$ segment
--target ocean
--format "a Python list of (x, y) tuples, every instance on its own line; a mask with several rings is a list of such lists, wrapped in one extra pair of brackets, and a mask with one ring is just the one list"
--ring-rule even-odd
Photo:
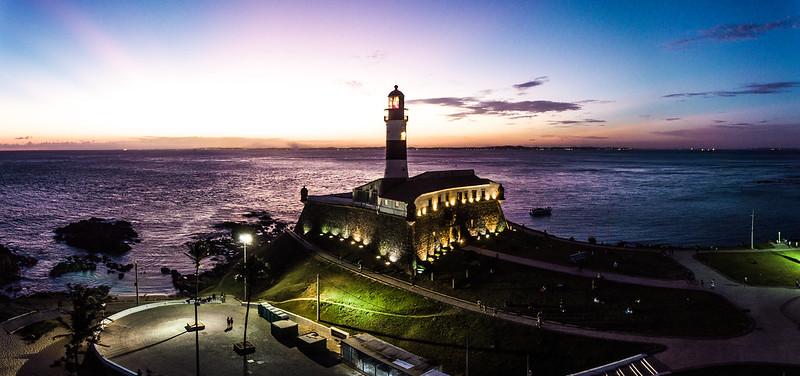
[[(67, 255), (85, 253), (52, 240), (54, 228), (92, 216), (130, 220), (143, 241), (117, 260), (126, 264), (136, 258), (140, 266), (140, 293), (173, 293), (170, 279), (158, 270), (163, 266), (190, 272), (190, 260), (183, 255), (183, 246), (195, 234), (210, 232), (214, 223), (239, 219), (246, 211), (267, 210), (277, 219), (293, 222), (302, 210), (298, 192), (304, 184), (312, 195), (347, 191), (360, 184), (381, 177), (384, 166), (382, 149), (328, 149), (320, 150), (243, 150), (0, 152), (0, 243), (41, 260), (36, 266), (24, 272), (24, 278), (16, 284), (22, 294), (63, 289), (67, 282), (109, 283), (115, 293), (128, 294), (133, 290), (133, 273), (121, 280), (99, 268), (96, 273), (78, 273), (50, 279), (47, 272)], [(800, 240), (800, 151), (699, 151), (426, 149), (409, 151), (410, 174), (443, 169), (474, 169), (479, 175), (502, 183), (506, 189), (505, 214), (510, 220), (560, 236), (586, 240), (590, 235), (607, 244), (622, 241), (685, 246), (729, 246), (749, 243), (751, 210), (755, 210), (755, 236), (757, 243), (776, 238), (779, 230), (786, 238)], [(531, 207), (553, 207), (552, 217), (534, 219), (527, 214)]]

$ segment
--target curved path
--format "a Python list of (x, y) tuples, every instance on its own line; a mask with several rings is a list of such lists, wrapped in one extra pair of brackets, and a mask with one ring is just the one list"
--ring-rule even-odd
[[(730, 280), (695, 259), (692, 251), (676, 251), (674, 259), (692, 271), (697, 279), (718, 281), (713, 292), (718, 293), (742, 309), (747, 310), (756, 322), (756, 329), (741, 337), (719, 339), (668, 338), (598, 330), (576, 327), (546, 320), (543, 326), (545, 330), (581, 336), (636, 342), (656, 343), (664, 345), (668, 349), (654, 356), (674, 370), (678, 370), (727, 363), (760, 362), (788, 364), (800, 364), (800, 357), (796, 354), (800, 346), (800, 327), (781, 312), (781, 308), (787, 303), (800, 296), (800, 290), (795, 289), (742, 286)], [(434, 300), (473, 312), (493, 315), (498, 318), (529, 326), (536, 326), (536, 321), (533, 317), (515, 315), (493, 310), (487, 312), (479, 308), (475, 303), (424, 288), (393, 277), (358, 269), (358, 267), (331, 255), (294, 232), (286, 231), (318, 258), (378, 282), (415, 293)], [(637, 278), (640, 283), (649, 283), (647, 278)]]
[(590, 278), (600, 272), (605, 280), (628, 284), (632, 284), (645, 286), (684, 289), (697, 289), (698, 287), (687, 280), (668, 280), (634, 276), (610, 272), (587, 269), (579, 270), (574, 266), (570, 266), (543, 261), (520, 256), (516, 256), (470, 245), (463, 247), (464, 251), (465, 250), (474, 252), (481, 255), (517, 264), (578, 276)]

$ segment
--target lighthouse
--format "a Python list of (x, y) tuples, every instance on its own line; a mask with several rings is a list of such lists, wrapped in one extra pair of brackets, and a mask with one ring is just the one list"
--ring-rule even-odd
[(386, 164), (384, 178), (389, 179), (408, 179), (406, 136), (406, 126), (408, 119), (404, 105), (404, 94), (398, 90), (398, 86), (394, 85), (394, 90), (389, 93), (388, 98), (388, 107), (385, 111), (384, 118), (386, 125)]

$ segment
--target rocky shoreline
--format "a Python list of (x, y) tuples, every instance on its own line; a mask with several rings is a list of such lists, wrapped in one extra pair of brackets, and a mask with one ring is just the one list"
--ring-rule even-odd
[(58, 241), (77, 248), (83, 249), (90, 252), (116, 254), (121, 254), (130, 250), (132, 245), (140, 241), (138, 234), (133, 228), (131, 223), (123, 220), (107, 219), (92, 217), (91, 218), (74, 222), (62, 227), (56, 228), (54, 238)]
[(35, 257), (29, 256), (19, 255), (4, 245), (0, 244), (0, 286), (18, 280), (20, 277), (19, 273), (22, 269), (34, 266), (38, 261)]

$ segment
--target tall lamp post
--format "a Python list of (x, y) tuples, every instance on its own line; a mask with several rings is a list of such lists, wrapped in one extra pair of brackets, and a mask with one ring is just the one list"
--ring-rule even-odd
[[(247, 233), (243, 233), (239, 235), (239, 240), (243, 245), (243, 251), (244, 255), (243, 260), (244, 268), (246, 271), (247, 265), (247, 246), (252, 244), (253, 238), (251, 234)], [(244, 285), (244, 293), (243, 298), (246, 299), (247, 297), (247, 273), (244, 273), (243, 279)]]

